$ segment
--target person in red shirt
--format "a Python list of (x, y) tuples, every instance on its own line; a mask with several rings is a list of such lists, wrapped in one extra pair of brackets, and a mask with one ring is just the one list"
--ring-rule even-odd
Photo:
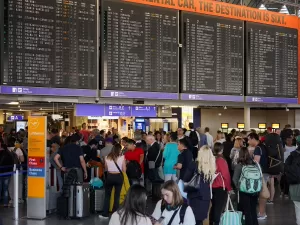
[(140, 182), (141, 185), (143, 185), (144, 171), (144, 162), (143, 164), (144, 158), (144, 150), (141, 148), (137, 148), (135, 144), (135, 141), (131, 139), (128, 139), (127, 142), (127, 151), (124, 155), (127, 162), (127, 163), (131, 161), (136, 161), (140, 164), (142, 172), (142, 176)]
[(210, 212), (210, 217), (209, 215), (210, 221), (209, 225), (219, 225), (221, 216), (222, 213), (227, 200), (228, 194), (232, 189), (231, 184), (231, 178), (227, 162), (223, 157), (223, 144), (219, 143), (215, 143), (214, 146), (213, 152), (216, 157), (216, 176), (212, 184), (212, 198), (211, 202), (212, 206)]
[(89, 137), (90, 133), (87, 129), (87, 127), (86, 123), (83, 123), (82, 125), (82, 129), (80, 130), (80, 134), (84, 135), (83, 136), (83, 139), (86, 144), (89, 142)]

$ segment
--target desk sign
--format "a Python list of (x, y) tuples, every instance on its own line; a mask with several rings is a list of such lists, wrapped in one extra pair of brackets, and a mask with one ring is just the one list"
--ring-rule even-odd
[(244, 129), (245, 128), (245, 124), (243, 123), (237, 123), (237, 128), (240, 129)]
[(221, 123), (221, 128), (224, 129), (228, 129), (229, 125), (228, 123)]
[(280, 128), (280, 124), (278, 123), (273, 123), (272, 125), (272, 129), (279, 129)]
[(46, 117), (42, 116), (29, 116), (28, 121), (28, 184), (28, 196), (27, 213), (27, 217), (33, 219), (42, 219), (46, 218), (46, 162), (45, 164), (46, 157), (46, 153), (47, 121)]

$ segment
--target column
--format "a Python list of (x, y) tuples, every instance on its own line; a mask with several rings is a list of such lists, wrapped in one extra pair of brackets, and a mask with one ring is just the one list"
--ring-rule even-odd
[(250, 107), (248, 106), (244, 106), (244, 117), (245, 129), (246, 131), (250, 131)]

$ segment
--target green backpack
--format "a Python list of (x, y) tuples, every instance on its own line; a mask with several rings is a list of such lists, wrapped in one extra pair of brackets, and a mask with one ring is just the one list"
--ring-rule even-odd
[(243, 166), (242, 171), (239, 182), (239, 191), (245, 193), (251, 194), (258, 193), (261, 191), (262, 187), (262, 174), (259, 166), (258, 164), (256, 165), (251, 165)]

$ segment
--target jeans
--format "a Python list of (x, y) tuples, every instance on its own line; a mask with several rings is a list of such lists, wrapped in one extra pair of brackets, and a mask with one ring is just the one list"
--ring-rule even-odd
[(59, 188), (59, 192), (61, 192), (62, 191), (63, 183), (62, 173), (60, 169), (56, 169), (56, 175), (58, 182)]
[(213, 188), (212, 191), (213, 196), (212, 196), (210, 214), (209, 216), (210, 220), (210, 225), (219, 225), (222, 212), (223, 212), (226, 202), (228, 194), (227, 193), (223, 188)]
[(295, 209), (296, 217), (296, 221), (297, 225), (300, 225), (300, 202), (296, 201), (294, 201)]
[(3, 202), (5, 206), (7, 206), (9, 202), (9, 197), (8, 199), (9, 195), (8, 188), (9, 187), (10, 177), (0, 177), (0, 196), (2, 192), (4, 196), (3, 197)]
[(258, 196), (241, 192), (239, 192), (239, 198), (238, 210), (243, 212), (243, 215), (245, 215), (245, 225), (258, 225), (257, 215), (256, 208), (258, 201)]
[(103, 216), (107, 217), (109, 216), (109, 212), (110, 200), (113, 187), (115, 188), (115, 194), (114, 199), (113, 212), (114, 212), (119, 208), (120, 194), (122, 188), (123, 182), (123, 178), (122, 174), (112, 174), (108, 173), (107, 175), (107, 179), (105, 185), (105, 196), (103, 212)]

